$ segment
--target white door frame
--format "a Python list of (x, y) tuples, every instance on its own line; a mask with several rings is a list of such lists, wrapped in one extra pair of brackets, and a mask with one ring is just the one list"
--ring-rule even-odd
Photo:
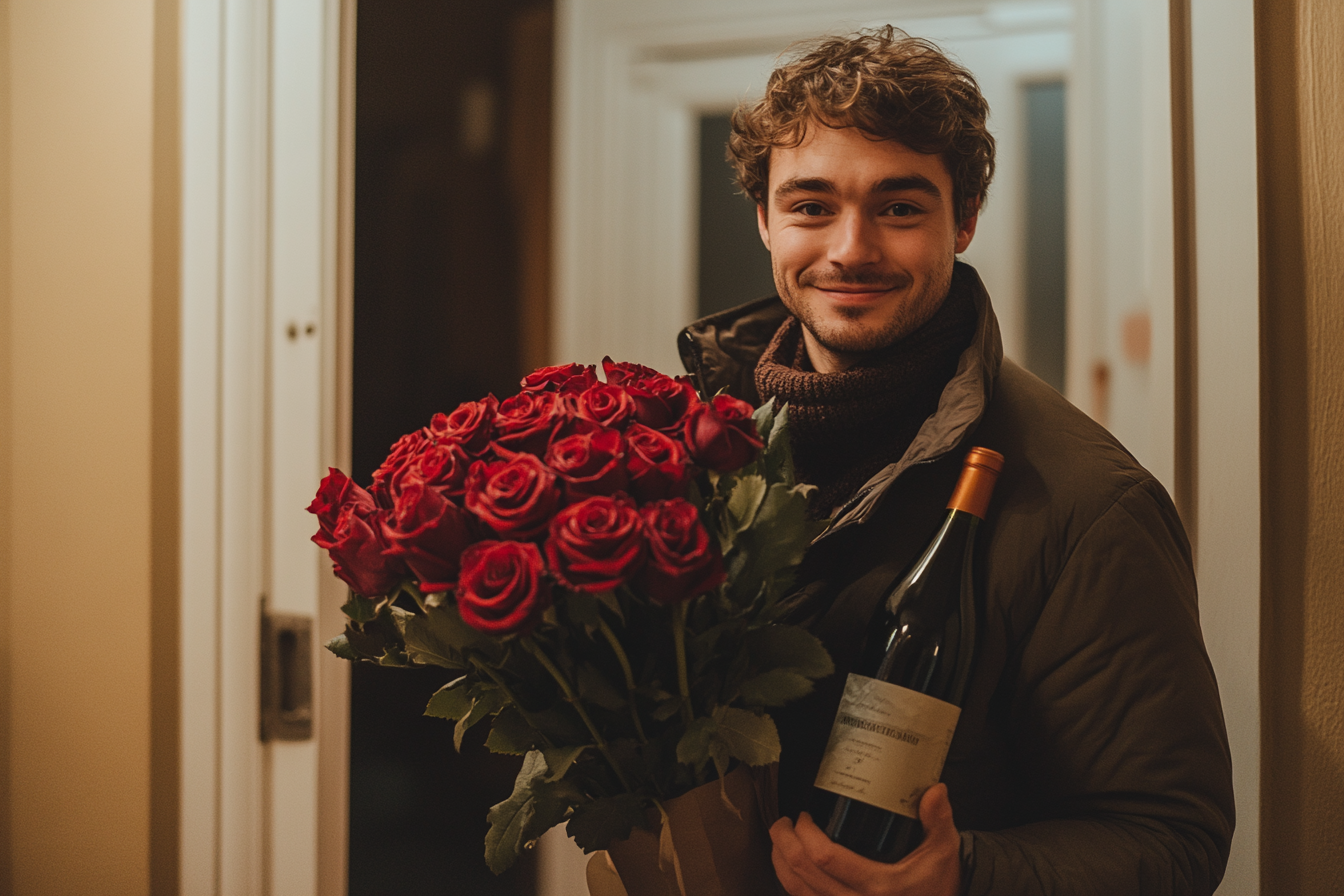
[(185, 895), (317, 894), (320, 866), (324, 893), (344, 892), (344, 837), (319, 836), (319, 825), (345, 827), (344, 793), (319, 793), (319, 767), (333, 751), (344, 767), (344, 740), (318, 750), (319, 741), (261, 743), (259, 736), (259, 624), (263, 594), (272, 609), (314, 616), (315, 732), (324, 731), (324, 705), (341, 706), (340, 677), (327, 674), (322, 639), (321, 595), (331, 595), (330, 574), (307, 536), (313, 527), (302, 511), (328, 463), (342, 463), (348, 439), (342, 437), (348, 332), (336, 298), (342, 281), (338, 235), (341, 0), (182, 0), (183, 201), (182, 366), (181, 892)]

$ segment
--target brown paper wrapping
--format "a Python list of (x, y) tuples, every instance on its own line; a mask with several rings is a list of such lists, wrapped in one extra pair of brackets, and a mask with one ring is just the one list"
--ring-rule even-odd
[[(774, 896), (780, 892), (770, 858), (771, 844), (767, 829), (778, 817), (776, 795), (776, 765), (755, 769), (741, 764), (722, 780), (711, 782), (663, 803), (669, 825), (655, 812), (650, 816), (658, 821), (653, 832), (636, 828), (629, 839), (613, 844), (608, 852), (627, 896)], [(594, 888), (594, 875), (605, 862), (599, 854), (588, 867), (592, 894), (620, 892), (609, 887), (617, 881), (608, 880)], [(724, 803), (724, 795), (741, 817)], [(664, 837), (670, 830), (670, 844)]]

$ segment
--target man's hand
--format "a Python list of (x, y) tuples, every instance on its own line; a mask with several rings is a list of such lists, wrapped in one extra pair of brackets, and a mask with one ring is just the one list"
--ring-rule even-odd
[(780, 818), (769, 831), (774, 844), (772, 859), (780, 882), (791, 896), (957, 896), (960, 892), (960, 838), (954, 824), (945, 784), (937, 784), (923, 795), (918, 809), (925, 834), (922, 843), (901, 861), (891, 864), (872, 861), (832, 842), (807, 813), (802, 813), (796, 826), (787, 818)]

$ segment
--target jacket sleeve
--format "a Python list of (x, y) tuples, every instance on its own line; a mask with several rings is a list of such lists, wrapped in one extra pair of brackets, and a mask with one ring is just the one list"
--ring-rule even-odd
[(1013, 684), (1008, 721), (1028, 824), (993, 832), (962, 833), (963, 888), (968, 894), (1126, 894), (1211, 894), (1223, 875), (1234, 823), (1230, 757), (1216, 682), (1202, 641), (1188, 543), (1168, 497), (1154, 480), (1135, 483), (1083, 533), (1066, 560), (1024, 648)]

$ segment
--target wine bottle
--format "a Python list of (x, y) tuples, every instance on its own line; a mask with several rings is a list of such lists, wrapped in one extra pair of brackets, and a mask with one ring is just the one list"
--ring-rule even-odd
[(923, 793), (939, 779), (957, 721), (975, 650), (976, 615), (972, 577), (972, 555), (977, 525), (984, 517), (1004, 456), (977, 446), (968, 453), (945, 520), (929, 545), (878, 606), (864, 650), (848, 680), (814, 786), (839, 795), (825, 830), (833, 841), (871, 859), (893, 863), (908, 854), (923, 839), (917, 808)]

